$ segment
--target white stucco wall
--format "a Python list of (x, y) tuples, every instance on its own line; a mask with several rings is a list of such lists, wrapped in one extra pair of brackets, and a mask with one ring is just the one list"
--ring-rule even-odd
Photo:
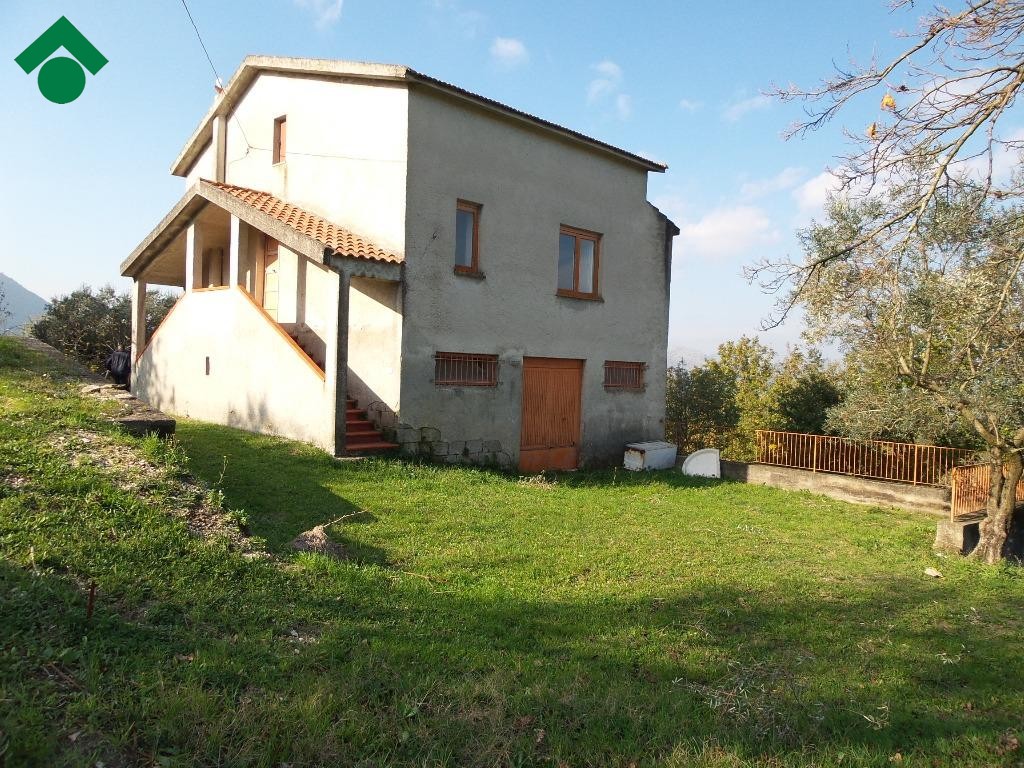
[(354, 277), (351, 282), (349, 312), (348, 378), (349, 396), (355, 398), (363, 408), (378, 402), (383, 403), (387, 409), (373, 408), (374, 413), (384, 410), (392, 414), (399, 411), (402, 325), (401, 288), (397, 283)]
[[(191, 292), (182, 297), (155, 334), (133, 370), (133, 392), (143, 400), (168, 413), (309, 442), (327, 450), (334, 450), (334, 383), (330, 375), (322, 380), (237, 288)], [(334, 280), (334, 307), (337, 299), (337, 284)], [(323, 288), (329, 292), (329, 280)]]
[[(401, 421), (411, 427), (435, 427), (442, 441), (498, 440), (508, 461), (517, 462), (520, 436), (522, 360), (523, 356), (585, 358), (582, 403), (582, 462), (622, 459), (623, 443), (663, 437), (668, 301), (664, 222), (646, 201), (646, 171), (431, 92), (413, 88), (409, 96), (410, 125), (404, 314)], [(562, 224), (602, 233), (600, 282), (602, 302), (556, 297), (558, 240)], [(438, 388), (432, 384), (435, 351), (500, 354), (498, 388)], [(480, 264), (484, 280), (453, 275), (455, 210), (457, 198), (481, 203)], [(642, 361), (647, 364), (645, 392), (608, 392), (603, 387), (604, 360)]]
[(200, 179), (215, 180), (215, 154), (213, 150), (212, 142), (209, 142), (204, 148), (189, 171), (185, 178), (185, 188), (186, 190), (195, 185)]
[[(384, 83), (369, 84), (260, 74), (227, 121), (226, 182), (262, 190), (307, 209), (401, 254), (404, 248), (407, 124), (407, 92), (404, 86)], [(287, 142), (285, 162), (272, 164), (274, 120), (287, 116)]]

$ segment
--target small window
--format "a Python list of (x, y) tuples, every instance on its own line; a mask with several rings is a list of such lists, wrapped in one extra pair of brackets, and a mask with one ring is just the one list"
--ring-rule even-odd
[(629, 390), (644, 390), (644, 376), (645, 364), (640, 362), (606, 361), (604, 365), (604, 385), (605, 389)]
[(563, 226), (560, 232), (559, 242), (557, 295), (579, 298), (595, 299), (599, 297), (600, 234)]
[(274, 122), (273, 149), (273, 164), (282, 163), (286, 158), (287, 130), (287, 120), (286, 116), (278, 117)]
[(456, 219), (455, 258), (455, 271), (462, 273), (479, 273), (479, 225), (482, 206), (468, 201), (459, 200), (457, 204)]
[(435, 369), (434, 382), (436, 386), (470, 386), (493, 387), (497, 385), (498, 371), (498, 355), (437, 352), (435, 356)]

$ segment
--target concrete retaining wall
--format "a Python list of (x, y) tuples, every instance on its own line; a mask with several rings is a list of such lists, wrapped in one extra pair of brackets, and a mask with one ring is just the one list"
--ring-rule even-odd
[(917, 486), (858, 477), (768, 465), (723, 460), (721, 464), (722, 478), (749, 483), (765, 485), (791, 490), (806, 490), (849, 502), (882, 506), (891, 506), (941, 517), (949, 514), (950, 494), (949, 489), (926, 486)]

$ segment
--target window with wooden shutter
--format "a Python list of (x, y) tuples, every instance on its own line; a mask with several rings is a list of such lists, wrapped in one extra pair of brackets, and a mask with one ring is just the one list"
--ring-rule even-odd
[(456, 214), (455, 263), (455, 273), (479, 275), (480, 271), (479, 260), (479, 230), (482, 205), (463, 200), (458, 200)]
[(557, 282), (557, 295), (585, 299), (599, 299), (600, 244), (601, 240), (600, 234), (562, 225), (560, 231), (558, 257)]
[(435, 357), (435, 369), (434, 382), (436, 386), (468, 386), (493, 387), (497, 385), (498, 377), (498, 355), (443, 352), (436, 352)]
[(646, 365), (641, 362), (607, 361), (604, 364), (604, 385), (605, 389), (626, 390), (644, 390), (644, 372)]
[(278, 117), (274, 122), (273, 151), (273, 164), (282, 163), (286, 158), (287, 130), (287, 120), (286, 116)]

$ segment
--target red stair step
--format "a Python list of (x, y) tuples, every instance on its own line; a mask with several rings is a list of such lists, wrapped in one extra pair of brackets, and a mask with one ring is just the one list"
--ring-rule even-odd
[(376, 442), (360, 443), (354, 444), (346, 443), (346, 449), (350, 452), (359, 452), (380, 451), (397, 449), (401, 446), (397, 444), (381, 440)]
[(354, 445), (357, 444), (372, 443), (381, 442), (383, 439), (379, 432), (374, 431), (372, 432), (346, 434), (346, 443)]

